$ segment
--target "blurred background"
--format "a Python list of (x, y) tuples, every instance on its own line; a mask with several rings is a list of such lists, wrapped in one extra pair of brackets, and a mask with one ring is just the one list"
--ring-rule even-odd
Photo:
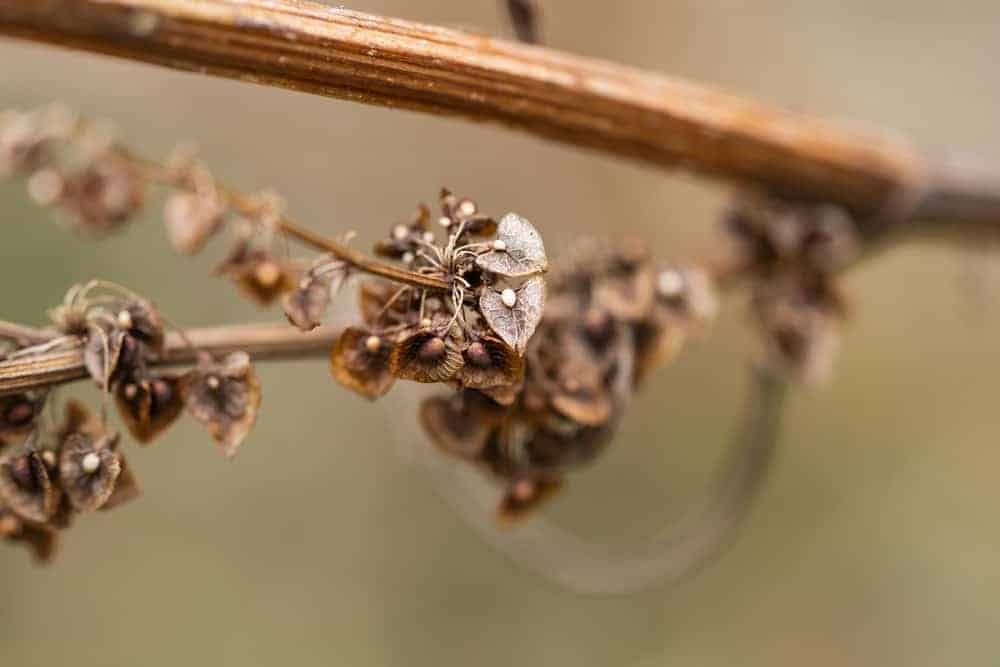
[[(893, 249), (845, 277), (855, 308), (831, 384), (793, 395), (771, 480), (733, 550), (693, 578), (624, 597), (583, 597), (563, 590), (489, 547), (448, 504), (411, 453), (419, 443), (406, 386), (386, 403), (370, 404), (333, 385), (322, 362), (263, 366), (264, 406), (255, 431), (234, 463), (223, 462), (204, 433), (186, 420), (148, 450), (128, 449), (146, 496), (123, 509), (78, 521), (54, 566), (40, 570), (21, 549), (0, 548), (0, 664), (110, 666), (293, 664), (404, 665), (897, 665), (994, 664), (1000, 611), (1000, 527), (996, 515), (1000, 425), (996, 418), (1000, 277), (995, 254), (915, 245)], [(641, 236), (663, 257), (696, 256), (713, 241), (711, 222), (727, 194), (714, 184), (627, 164), (490, 127), (347, 103), (1, 40), (0, 107), (34, 107), (57, 99), (93, 117), (109, 117), (141, 153), (164, 156), (177, 141), (196, 140), (218, 176), (248, 190), (272, 186), (287, 197), (295, 216), (330, 235), (355, 228), (365, 245), (446, 185), (495, 214), (514, 209), (536, 222), (554, 255), (579, 233)], [(545, 41), (555, 47), (699, 80), (848, 123), (894, 129), (933, 149), (948, 144), (1000, 157), (999, 3), (971, 0), (956, 6), (922, 0), (599, 2), (543, 0)], [(573, 476), (546, 516), (592, 539), (628, 546), (672, 523), (701, 495), (738, 409), (751, 342), (739, 296), (730, 299), (715, 334), (645, 385), (612, 448), (598, 464)], [(29, 202), (20, 185), (0, 185), (1, 318), (39, 324), (71, 283), (99, 275), (144, 293), (184, 326), (281, 317), (239, 302), (228, 283), (206, 278), (220, 247), (194, 260), (173, 256), (156, 223), (156, 209), (125, 233), (99, 244), (78, 240)], [(358, 0), (351, 8), (503, 35), (510, 34), (498, 1)]]

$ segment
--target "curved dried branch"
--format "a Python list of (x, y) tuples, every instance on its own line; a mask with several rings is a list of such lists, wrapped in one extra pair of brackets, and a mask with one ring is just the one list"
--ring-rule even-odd
[(996, 165), (974, 166), (964, 160), (932, 159), (904, 141), (877, 134), (857, 133), (689, 82), (550, 50), (297, 0), (0, 0), (0, 34), (366, 103), (496, 122), (552, 139), (666, 167), (685, 166), (706, 174), (762, 187), (783, 196), (840, 203), (865, 218), (886, 211), (903, 199), (915, 201), (904, 210), (913, 217), (996, 223), (1000, 220), (1000, 169)]

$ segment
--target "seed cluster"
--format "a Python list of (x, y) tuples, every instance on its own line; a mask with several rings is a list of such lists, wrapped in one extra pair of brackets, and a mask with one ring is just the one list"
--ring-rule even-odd
[[(360, 284), (359, 298), (361, 322), (346, 329), (331, 352), (331, 372), (341, 384), (372, 400), (387, 392), (397, 378), (426, 383), (448, 383), (457, 387), (496, 392), (509, 391), (522, 380), (524, 351), (542, 316), (545, 300), (543, 273), (548, 265), (541, 237), (530, 223), (513, 213), (498, 221), (481, 213), (473, 200), (458, 198), (446, 190), (441, 193), (438, 225), (432, 225), (430, 210), (422, 206), (408, 222), (392, 226), (387, 236), (375, 244), (375, 254), (396, 261), (417, 274), (437, 277), (450, 286), (449, 291), (438, 291), (368, 279)], [(286, 299), (286, 312), (293, 323), (315, 324), (319, 317), (304, 317), (299, 305), (308, 302), (314, 281), (307, 280)], [(349, 269), (341, 262), (338, 271)]]
[(760, 333), (763, 360), (772, 368), (806, 383), (820, 383), (829, 376), (839, 342), (840, 325), (847, 312), (846, 302), (835, 282), (835, 275), (857, 257), (861, 246), (856, 224), (842, 209), (829, 205), (794, 203), (758, 194), (747, 194), (738, 200), (724, 218), (723, 229), (727, 243), (726, 272), (749, 281), (753, 319)]
[(565, 472), (594, 458), (610, 441), (630, 397), (648, 371), (674, 356), (685, 338), (700, 331), (714, 316), (717, 302), (707, 273), (693, 266), (655, 265), (644, 246), (636, 241), (615, 245), (583, 240), (548, 274), (549, 296), (544, 316), (527, 346), (523, 374), (516, 384), (496, 387), (464, 387), (456, 394), (428, 398), (421, 406), (420, 417), (425, 432), (443, 452), (477, 466), (502, 482), (506, 490), (498, 511), (500, 519), (509, 520), (522, 516), (564, 486)]

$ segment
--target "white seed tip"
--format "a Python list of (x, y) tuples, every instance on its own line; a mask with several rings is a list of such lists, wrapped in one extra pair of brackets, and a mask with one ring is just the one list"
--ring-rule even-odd
[(429, 318), (423, 318), (420, 323), (422, 327), (426, 328), (431, 326), (433, 321)]
[(396, 240), (401, 241), (406, 239), (408, 235), (408, 230), (405, 225), (400, 224), (394, 227), (393, 232), (393, 236)]
[(212, 375), (207, 378), (206, 382), (208, 386), (212, 389), (217, 389), (220, 385), (220, 381), (218, 377)]
[(368, 352), (374, 354), (380, 349), (381, 345), (381, 340), (378, 336), (372, 335), (367, 338), (365, 342), (365, 346)]
[(88, 474), (92, 474), (98, 470), (101, 462), (98, 454), (94, 452), (90, 452), (83, 457), (81, 464), (83, 471)]
[(423, 233), (422, 238), (424, 242), (429, 244), (434, 242), (435, 236), (432, 231), (427, 231)]
[(675, 297), (680, 295), (684, 289), (684, 280), (682, 275), (676, 270), (665, 270), (658, 275), (657, 282), (657, 288), (660, 294), (665, 297)]
[(56, 456), (54, 452), (50, 450), (45, 450), (41, 455), (43, 460), (47, 466), (51, 468), (55, 465), (56, 461)]
[(412, 264), (415, 259), (414, 253), (410, 252), (405, 252), (402, 257), (403, 264)]
[(495, 251), (502, 252), (506, 251), (506, 243), (502, 240), (498, 239), (493, 242), (492, 246)]
[(133, 321), (131, 316), (129, 312), (125, 310), (121, 310), (117, 315), (117, 322), (121, 328), (126, 329), (131, 329), (133, 325)]
[(509, 308), (513, 308), (517, 301), (517, 296), (513, 289), (507, 288), (501, 292), (501, 299), (504, 305)]
[(468, 216), (472, 216), (477, 212), (477, 208), (474, 202), (468, 200), (464, 200), (460, 205), (460, 211), (463, 215)]
[(447, 228), (453, 223), (450, 218), (446, 216), (439, 217), (439, 221), (440, 226)]

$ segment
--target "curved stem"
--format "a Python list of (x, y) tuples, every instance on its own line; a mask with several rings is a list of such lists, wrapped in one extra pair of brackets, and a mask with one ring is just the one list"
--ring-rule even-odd
[[(589, 541), (541, 516), (536, 516), (513, 531), (499, 531), (491, 520), (495, 497), (481, 495), (481, 481), (473, 477), (456, 475), (454, 467), (447, 467), (430, 451), (425, 463), (434, 473), (447, 477), (447, 484), (438, 485), (459, 512), (497, 549), (548, 578), (573, 591), (588, 594), (623, 594), (678, 580), (705, 565), (725, 551), (735, 538), (739, 527), (748, 514), (762, 486), (774, 457), (787, 390), (787, 381), (759, 367), (753, 370), (742, 416), (728, 453), (719, 466), (717, 476), (709, 492), (707, 506), (677, 527), (631, 550)], [(482, 503), (469, 503), (470, 495), (479, 496)]]

